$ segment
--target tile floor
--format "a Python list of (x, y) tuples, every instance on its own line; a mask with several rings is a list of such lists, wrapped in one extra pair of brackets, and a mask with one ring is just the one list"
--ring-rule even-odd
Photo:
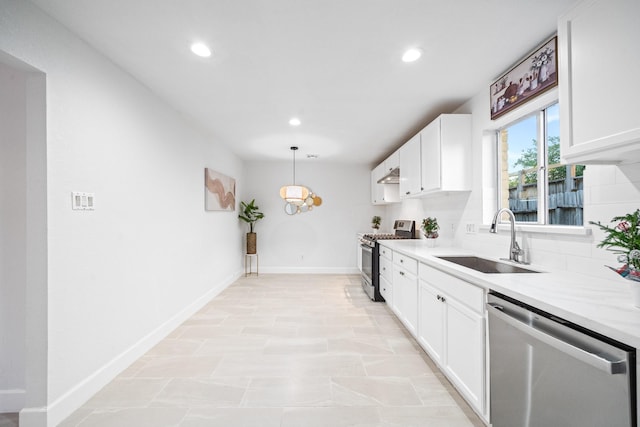
[(60, 425), (66, 427), (147, 427), (178, 426), (182, 427), (285, 426), (323, 427), (360, 426), (419, 426), (466, 427), (483, 425), (383, 303), (374, 303), (367, 299), (360, 286), (359, 276), (350, 275), (262, 275), (239, 279), (119, 376)]

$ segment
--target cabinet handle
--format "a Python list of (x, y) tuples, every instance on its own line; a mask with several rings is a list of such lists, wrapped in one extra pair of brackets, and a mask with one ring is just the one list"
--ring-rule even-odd
[(403, 276), (405, 275), (405, 273), (401, 271), (398, 273)]
[(445, 302), (446, 301), (445, 297), (441, 297), (441, 302)]
[(404, 194), (409, 195), (410, 193), (410, 191), (408, 191)]
[(437, 295), (437, 300), (441, 300), (441, 296), (439, 295)]
[(402, 264), (404, 260), (402, 259), (400, 259), (400, 261)]

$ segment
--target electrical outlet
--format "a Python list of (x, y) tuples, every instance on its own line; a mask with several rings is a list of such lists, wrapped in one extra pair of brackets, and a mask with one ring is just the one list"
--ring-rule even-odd
[(476, 233), (476, 228), (474, 223), (467, 223), (466, 226), (466, 233), (468, 234), (472, 234)]

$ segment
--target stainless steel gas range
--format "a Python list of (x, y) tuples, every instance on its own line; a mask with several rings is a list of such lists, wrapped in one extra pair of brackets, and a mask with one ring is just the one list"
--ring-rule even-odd
[(411, 239), (416, 238), (415, 231), (415, 221), (409, 220), (396, 220), (394, 223), (394, 234), (366, 234), (361, 237), (360, 242), (360, 246), (362, 254), (362, 284), (363, 288), (369, 297), (374, 301), (384, 302), (385, 300), (380, 293), (379, 286), (379, 246), (378, 241), (382, 240), (401, 239)]

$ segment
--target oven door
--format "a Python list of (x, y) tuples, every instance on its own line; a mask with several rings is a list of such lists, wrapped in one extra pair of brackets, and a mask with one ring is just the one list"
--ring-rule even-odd
[(370, 247), (364, 244), (359, 245), (361, 249), (362, 263), (362, 272), (363, 278), (367, 280), (370, 285), (373, 281), (372, 279), (373, 273), (373, 248)]

